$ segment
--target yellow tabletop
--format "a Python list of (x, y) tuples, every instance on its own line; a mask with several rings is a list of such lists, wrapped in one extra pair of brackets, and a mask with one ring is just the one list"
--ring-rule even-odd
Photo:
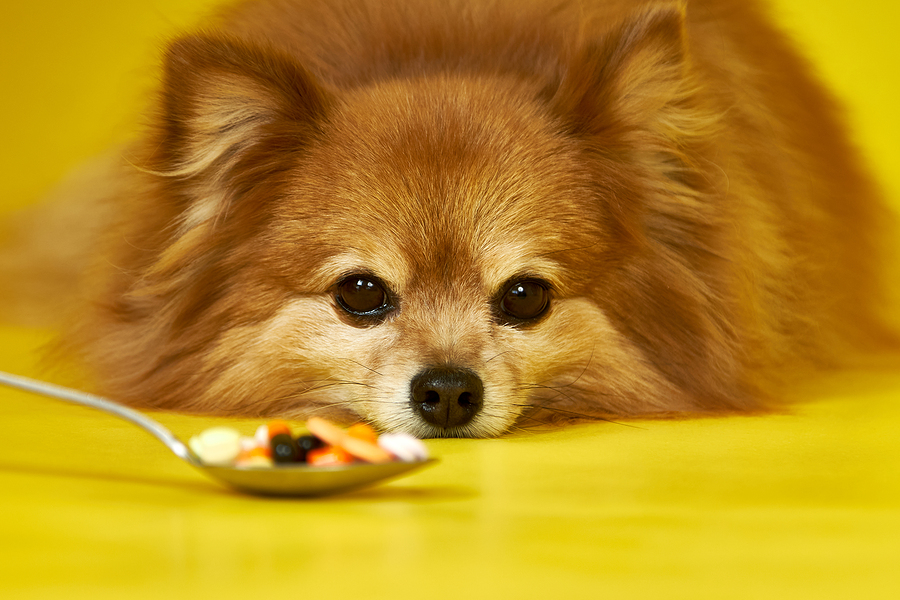
[[(349, 598), (470, 598), (604, 597), (633, 598), (896, 598), (900, 585), (900, 375), (857, 373), (825, 378), (813, 386), (817, 400), (783, 414), (759, 417), (590, 424), (549, 431), (520, 431), (495, 440), (445, 440), (428, 442), (440, 464), (396, 481), (344, 495), (314, 499), (273, 499), (249, 496), (226, 489), (180, 461), (153, 438), (132, 425), (96, 411), (10, 390), (0, 390), (0, 421), (4, 438), (0, 469), (0, 598), (231, 598), (286, 595)], [(28, 329), (0, 329), (0, 360), (11, 369), (29, 373), (29, 355), (44, 336)], [(229, 423), (250, 434), (259, 422), (156, 414), (183, 439), (213, 424)]]
[[(810, 383), (805, 393), (811, 399), (782, 414), (753, 417), (587, 424), (555, 430), (523, 430), (495, 440), (445, 440), (428, 442), (440, 464), (399, 480), (352, 493), (320, 499), (268, 499), (231, 492), (175, 458), (158, 442), (132, 425), (98, 412), (11, 390), (0, 389), (0, 598), (655, 598), (899, 598), (900, 582), (900, 374), (874, 371), (825, 376)], [(170, 32), (203, 14), (212, 1), (188, 0), (62, 2), (37, 0), (7, 4), (0, 12), (0, 67), (3, 71), (0, 209), (32, 202), (71, 166), (129, 135), (130, 114), (152, 78), (153, 47)], [(893, 199), (900, 199), (900, 129), (896, 115), (898, 3), (778, 0), (778, 16), (793, 30), (852, 109), (851, 120), (865, 149)], [(0, 369), (37, 376), (36, 360), (47, 332), (0, 326)], [(221, 421), (160, 413), (155, 416), (183, 438)], [(249, 434), (258, 422), (228, 421)]]

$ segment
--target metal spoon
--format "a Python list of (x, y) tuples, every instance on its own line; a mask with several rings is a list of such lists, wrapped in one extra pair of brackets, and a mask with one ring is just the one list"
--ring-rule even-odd
[(192, 453), (188, 447), (161, 424), (141, 413), (101, 397), (76, 390), (0, 371), (0, 383), (13, 387), (57, 399), (98, 409), (131, 422), (154, 436), (178, 457), (217, 481), (245, 492), (262, 495), (293, 496), (313, 496), (333, 494), (366, 486), (435, 463), (435, 458), (411, 462), (397, 461), (385, 463), (356, 463), (348, 465), (313, 467), (303, 465), (279, 466), (270, 468), (213, 466), (204, 464)]

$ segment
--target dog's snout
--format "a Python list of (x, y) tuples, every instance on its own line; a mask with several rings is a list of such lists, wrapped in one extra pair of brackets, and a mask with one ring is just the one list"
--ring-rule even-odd
[(483, 403), (483, 384), (478, 375), (467, 369), (447, 367), (433, 367), (422, 371), (411, 381), (411, 403), (413, 408), (426, 422), (441, 428), (451, 428), (465, 425), (480, 411)]

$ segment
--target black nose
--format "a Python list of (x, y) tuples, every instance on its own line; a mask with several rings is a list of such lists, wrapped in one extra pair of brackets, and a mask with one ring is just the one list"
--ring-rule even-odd
[(442, 428), (451, 428), (466, 424), (480, 411), (483, 401), (483, 385), (481, 379), (473, 372), (467, 369), (444, 367), (426, 368), (411, 380), (411, 405), (426, 422)]

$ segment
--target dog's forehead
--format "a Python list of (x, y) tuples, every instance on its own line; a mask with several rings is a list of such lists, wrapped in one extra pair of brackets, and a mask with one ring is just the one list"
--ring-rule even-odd
[(433, 279), (422, 284), (479, 279), (493, 287), (517, 273), (553, 278), (559, 268), (553, 254), (577, 243), (570, 225), (577, 223), (591, 229), (590, 187), (574, 147), (521, 85), (442, 78), (435, 80), (387, 84), (361, 91), (346, 101), (325, 129), (322, 146), (312, 149), (311, 162), (317, 172), (311, 175), (322, 203), (317, 213), (323, 230), (343, 232), (345, 246), (324, 262), (323, 269), (348, 271), (365, 268), (397, 285), (411, 285), (415, 278)]

